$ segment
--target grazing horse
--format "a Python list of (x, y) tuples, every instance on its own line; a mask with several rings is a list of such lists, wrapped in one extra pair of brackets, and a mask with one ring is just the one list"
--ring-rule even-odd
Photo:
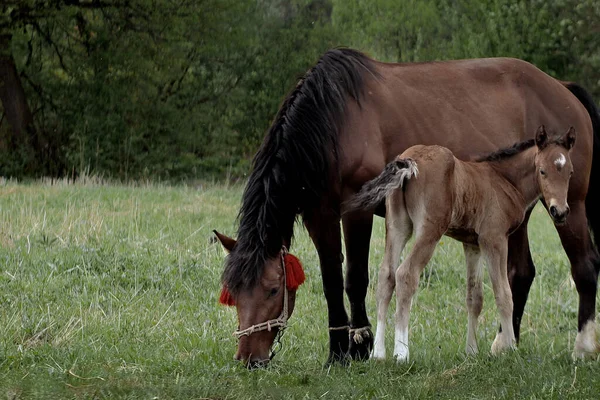
[[(577, 141), (570, 156), (577, 174), (571, 179), (568, 199), (571, 211), (566, 223), (556, 228), (571, 264), (571, 271), (580, 299), (577, 336), (573, 353), (579, 357), (597, 351), (594, 316), (600, 258), (590, 235), (590, 229), (600, 235), (599, 191), (587, 188), (600, 178), (600, 115), (591, 97), (581, 86), (556, 80), (527, 62), (504, 58), (406, 64), (380, 63), (350, 48), (327, 51), (304, 76), (283, 102), (256, 155), (242, 198), (236, 244), (226, 259), (222, 282), (236, 299), (248, 307), (237, 309), (240, 330), (276, 317), (281, 311), (281, 299), (269, 297), (270, 288), (262, 278), (278, 266), (281, 248), (290, 248), (296, 216), (300, 214), (318, 253), (328, 314), (329, 336), (329, 361), (368, 358), (373, 341), (364, 301), (368, 285), (368, 257), (373, 218), (373, 211), (358, 211), (341, 215), (341, 203), (359, 191), (364, 183), (379, 175), (387, 163), (410, 146), (418, 144), (438, 144), (448, 148), (460, 159), (500, 149), (532, 137), (537, 127), (544, 123), (549, 132), (563, 132), (572, 125), (577, 132)], [(535, 273), (527, 238), (528, 210), (523, 223), (509, 238), (508, 273), (514, 303), (513, 324), (517, 341), (524, 307)], [(269, 340), (256, 340), (251, 335), (240, 338), (237, 355), (245, 362), (265, 359), (269, 353)], [(345, 285), (342, 271), (343, 257), (340, 219), (343, 225), (346, 267)], [(267, 315), (249, 314), (252, 309), (272, 310)], [(344, 305), (344, 289), (349, 299), (350, 319)], [(382, 216), (385, 210), (380, 206), (375, 212)]]
[[(398, 361), (407, 361), (409, 356), (408, 335), (409, 315), (413, 297), (417, 289), (420, 275), (432, 256), (437, 244), (444, 234), (463, 242), (467, 271), (467, 295), (468, 325), (466, 350), (468, 354), (477, 353), (476, 329), (483, 302), (481, 256), (486, 259), (502, 327), (490, 349), (494, 355), (515, 346), (515, 336), (512, 323), (513, 303), (507, 273), (508, 237), (523, 221), (528, 210), (541, 198), (549, 207), (549, 213), (556, 224), (563, 225), (569, 213), (567, 194), (573, 169), (569, 153), (575, 142), (575, 132), (572, 128), (560, 139), (550, 140), (542, 125), (536, 133), (536, 137), (491, 154), (477, 162), (468, 162), (457, 160), (449, 149), (435, 145), (429, 146), (417, 145), (409, 148), (387, 165), (382, 174), (365, 184), (359, 193), (344, 204), (344, 211), (360, 209), (374, 209), (385, 197), (386, 213), (386, 249), (377, 284), (377, 327), (373, 352), (373, 358), (385, 359), (385, 325), (388, 306), (395, 286), (397, 298), (394, 355)], [(396, 270), (403, 249), (413, 233), (415, 237), (414, 245), (407, 256)]]

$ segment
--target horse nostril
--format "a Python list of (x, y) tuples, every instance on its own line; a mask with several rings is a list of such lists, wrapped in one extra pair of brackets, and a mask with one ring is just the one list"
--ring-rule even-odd
[(549, 212), (550, 210), (550, 215), (554, 218), (556, 218), (558, 213), (557, 214), (557, 210), (555, 206), (550, 206)]
[(566, 218), (569, 214), (570, 212), (570, 208), (567, 204), (566, 209), (564, 215)]

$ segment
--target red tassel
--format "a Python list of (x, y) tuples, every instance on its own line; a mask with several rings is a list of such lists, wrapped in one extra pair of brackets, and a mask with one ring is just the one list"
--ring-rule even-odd
[(226, 286), (223, 286), (220, 296), (219, 301), (222, 305), (230, 306), (234, 306), (235, 305), (235, 301), (233, 297), (228, 290)]
[(284, 257), (284, 261), (286, 270), (287, 288), (291, 291), (295, 291), (305, 280), (305, 276), (300, 260), (292, 254), (287, 253)]

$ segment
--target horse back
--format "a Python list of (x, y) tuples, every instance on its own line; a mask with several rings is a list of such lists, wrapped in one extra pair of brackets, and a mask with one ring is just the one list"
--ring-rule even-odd
[(387, 163), (411, 146), (418, 144), (430, 145), (437, 144), (448, 148), (460, 159), (469, 159), (533, 137), (538, 126), (544, 124), (551, 133), (563, 133), (572, 125), (578, 131), (578, 140), (573, 155), (574, 167), (582, 173), (581, 184), (572, 185), (574, 191), (586, 192), (591, 164), (592, 130), (590, 118), (584, 107), (561, 83), (525, 61), (507, 58), (493, 58), (413, 64), (393, 64), (374, 62), (380, 77), (367, 80), (364, 87), (365, 96), (362, 103), (349, 102), (346, 122), (340, 132), (340, 146), (343, 150), (339, 165), (342, 184), (355, 189), (379, 174)]

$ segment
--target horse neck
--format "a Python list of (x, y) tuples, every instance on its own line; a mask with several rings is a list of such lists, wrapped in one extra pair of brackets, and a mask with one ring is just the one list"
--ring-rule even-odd
[(535, 163), (536, 147), (534, 146), (508, 158), (500, 160), (493, 161), (489, 163), (495, 171), (513, 186), (521, 195), (526, 205), (538, 199), (541, 193), (536, 177), (536, 168)]

